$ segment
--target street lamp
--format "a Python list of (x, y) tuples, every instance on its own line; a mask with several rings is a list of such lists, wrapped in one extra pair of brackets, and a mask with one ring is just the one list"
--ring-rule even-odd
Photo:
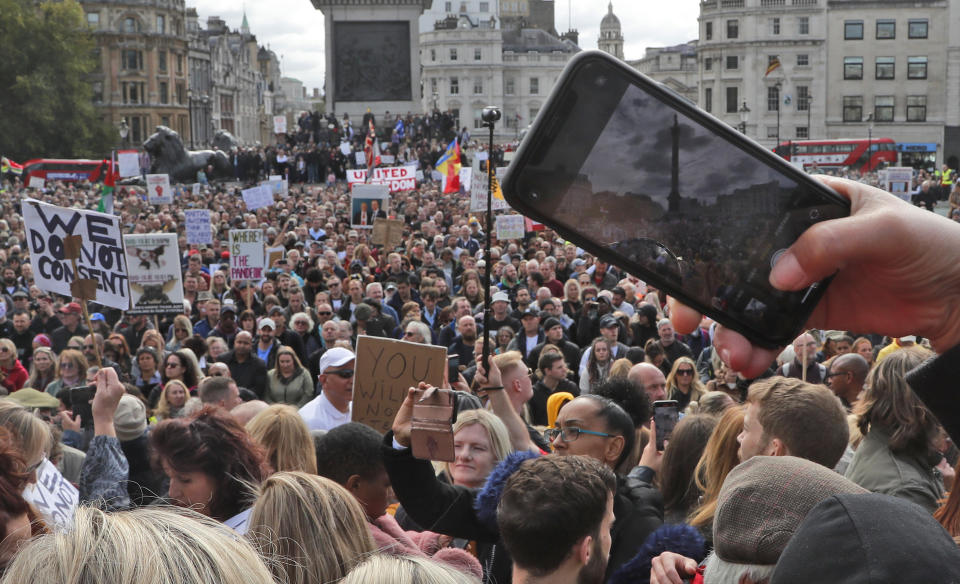
[(193, 121), (193, 93), (192, 89), (187, 88), (188, 106), (188, 116), (190, 131), (190, 139), (191, 149), (195, 149), (195, 133)]
[(208, 146), (212, 141), (206, 130), (206, 124), (203, 123), (204, 120), (210, 117), (210, 98), (205, 92), (201, 96), (201, 103), (202, 107), (201, 112), (201, 122), (199, 125), (204, 128), (204, 138), (203, 143)]
[(435, 90), (432, 94), (433, 106), (433, 110), (436, 111), (438, 110), (438, 100), (439, 96), (437, 92)]
[(126, 118), (122, 118), (119, 127), (119, 133), (122, 140), (123, 147), (128, 143), (126, 141), (129, 134), (129, 126), (127, 122)]
[(808, 94), (806, 98), (807, 116), (807, 140), (812, 139), (811, 117), (812, 105), (813, 100), (812, 96)]
[(746, 134), (747, 122), (750, 111), (752, 111), (748, 107), (744, 99), (738, 111), (740, 118), (740, 123), (737, 128), (745, 135)]
[(863, 170), (866, 172), (870, 170), (872, 165), (872, 133), (874, 125), (874, 115), (872, 111), (867, 117), (868, 142), (867, 157), (866, 168)]
[(780, 98), (780, 93), (782, 86), (781, 82), (779, 80), (775, 85), (777, 92), (776, 110), (777, 114), (776, 139), (775, 152), (779, 153), (780, 141), (780, 113), (781, 109)]

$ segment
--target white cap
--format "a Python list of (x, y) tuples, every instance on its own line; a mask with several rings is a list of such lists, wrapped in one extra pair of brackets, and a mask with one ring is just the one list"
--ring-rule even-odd
[(356, 358), (355, 354), (351, 350), (341, 347), (335, 347), (328, 350), (321, 356), (319, 364), (319, 370), (322, 375), (328, 368), (341, 366)]
[(501, 301), (509, 303), (509, 296), (504, 292), (500, 291), (493, 294), (491, 298), (491, 303)]
[(264, 318), (259, 321), (258, 327), (258, 331), (259, 330), (265, 327), (270, 327), (271, 330), (276, 330), (276, 324), (272, 319), (268, 318)]

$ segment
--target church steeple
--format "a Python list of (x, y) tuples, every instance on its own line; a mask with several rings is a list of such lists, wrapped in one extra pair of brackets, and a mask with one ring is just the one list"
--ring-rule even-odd
[(241, 28), (241, 33), (246, 35), (250, 35), (250, 31), (247, 16), (244, 8), (242, 21)]
[(623, 48), (623, 38), (621, 30), (621, 24), (618, 18), (613, 12), (611, 0), (608, 5), (608, 13), (603, 17), (600, 27), (600, 36), (598, 40), (598, 48), (620, 59), (624, 59)]

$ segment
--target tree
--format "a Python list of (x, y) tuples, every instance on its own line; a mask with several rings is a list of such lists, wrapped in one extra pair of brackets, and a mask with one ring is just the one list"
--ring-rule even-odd
[(0, 106), (0, 153), (20, 162), (37, 157), (82, 157), (101, 158), (110, 149), (112, 133), (107, 123), (101, 119), (92, 102), (92, 89), (89, 78), (99, 65), (94, 38), (86, 22), (84, 12), (76, 0), (66, 0), (62, 2), (35, 2), (31, 0), (0, 0)]

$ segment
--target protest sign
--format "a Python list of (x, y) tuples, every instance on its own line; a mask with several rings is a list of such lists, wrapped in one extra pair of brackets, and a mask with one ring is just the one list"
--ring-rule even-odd
[(352, 421), (363, 423), (382, 433), (390, 430), (397, 411), (405, 398), (410, 387), (415, 387), (422, 381), (437, 387), (442, 386), (447, 365), (447, 351), (442, 347), (414, 343), (379, 337), (360, 336), (357, 341), (352, 411)]
[(390, 165), (395, 163), (396, 159), (397, 158), (393, 155), (388, 155), (385, 154), (381, 155), (381, 163), (385, 165)]
[(195, 196), (199, 196), (201, 193), (201, 184), (199, 183), (194, 183), (193, 182), (191, 194)]
[(261, 185), (242, 190), (242, 196), (248, 210), (251, 211), (272, 205), (274, 201), (273, 196), (273, 191), (271, 185)]
[(287, 121), (286, 116), (282, 115), (273, 116), (274, 134), (283, 134), (287, 133)]
[(182, 285), (178, 242), (176, 233), (145, 234), (125, 235), (123, 239), (127, 253), (131, 258), (128, 265), (128, 279), (130, 287), (131, 307), (127, 314), (178, 314), (183, 312), (183, 289)]
[(169, 174), (146, 174), (147, 196), (149, 204), (172, 204), (174, 200), (173, 193), (170, 183)]
[(262, 182), (260, 186), (266, 186), (270, 189), (272, 194), (280, 195), (283, 198), (287, 198), (289, 193), (288, 188), (288, 181), (279, 175), (270, 175), (267, 182)]
[(501, 240), (522, 239), (525, 234), (525, 224), (523, 215), (501, 215), (496, 217), (496, 228), (497, 238)]
[(351, 146), (349, 142), (347, 141), (343, 141), (340, 145), (340, 149), (341, 153), (345, 156), (348, 156), (351, 152)]
[(266, 248), (267, 260), (266, 265), (268, 269), (272, 269), (276, 267), (274, 262), (284, 259), (286, 249), (282, 246)]
[(30, 176), (27, 187), (31, 188), (40, 189), (44, 188), (45, 184), (45, 180), (43, 177), (35, 176)]
[(400, 246), (403, 241), (404, 221), (397, 219), (389, 219), (375, 218), (373, 226), (372, 239), (372, 243), (376, 245), (382, 245), (388, 248), (394, 248)]
[(212, 244), (211, 218), (209, 209), (189, 209), (185, 211), (185, 220), (186, 242), (189, 244)]
[(258, 229), (246, 229), (242, 230), (229, 230), (230, 256), (230, 280), (235, 281), (258, 281), (263, 278), (265, 263), (263, 232)]
[(60, 528), (72, 527), (75, 510), (79, 502), (79, 492), (58, 470), (53, 463), (45, 459), (37, 470), (37, 482), (26, 486), (22, 494), (23, 498), (30, 503), (43, 517), (46, 522)]
[[(488, 177), (487, 173), (476, 170), (472, 175), (472, 182), (470, 191), (470, 212), (486, 211), (487, 205)], [(501, 210), (510, 209), (499, 188), (499, 180), (505, 172), (506, 167), (498, 167), (495, 171), (495, 175), (494, 195), (492, 201), (492, 210), (496, 211)]]
[(474, 175), (481, 174), (478, 172), (474, 172), (474, 169), (470, 167), (462, 167), (459, 174), (460, 183), (461, 187), (461, 191), (466, 192), (470, 192), (472, 185), (472, 178)]
[(357, 183), (365, 183), (367, 173), (365, 169), (348, 169), (346, 172), (347, 180), (350, 185)]
[(351, 193), (351, 227), (356, 228), (372, 229), (374, 220), (378, 218), (386, 219), (389, 200), (389, 186), (380, 184), (376, 185), (370, 184), (355, 184)]
[(361, 151), (358, 151), (354, 153), (355, 155), (355, 161), (358, 166), (366, 166), (367, 162), (365, 152)]
[(389, 186), (389, 192), (396, 192), (416, 189), (416, 170), (411, 166), (402, 166), (400, 167), (379, 167), (374, 170), (373, 178), (371, 180), (371, 184), (380, 184)]
[(886, 190), (895, 195), (908, 202), (911, 201), (911, 186), (913, 175), (913, 169), (910, 167), (890, 167), (881, 172), (880, 181)]
[(424, 174), (422, 170), (417, 170), (415, 174), (415, 178), (418, 183), (423, 182), (424, 178)]
[(127, 267), (124, 255), (120, 224), (120, 217), (92, 211), (58, 207), (28, 198), (23, 204), (23, 218), (27, 234), (36, 285), (42, 290), (70, 297), (79, 296), (70, 290), (74, 277), (72, 263), (65, 254), (64, 238), (73, 235), (81, 236), (81, 243), (77, 266), (79, 278), (92, 280), (96, 287), (95, 294), (87, 298), (109, 307), (125, 310), (129, 308), (129, 293), (127, 279)]
[(137, 150), (121, 150), (117, 152), (118, 164), (118, 171), (121, 178), (136, 176), (141, 175), (139, 154)]

